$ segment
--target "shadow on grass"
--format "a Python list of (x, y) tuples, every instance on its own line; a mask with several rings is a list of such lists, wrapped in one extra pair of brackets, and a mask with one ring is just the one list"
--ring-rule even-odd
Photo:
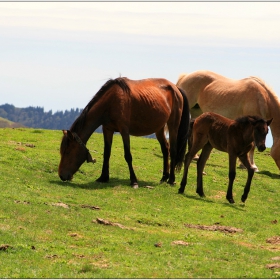
[[(109, 181), (109, 182), (104, 183), (96, 182), (95, 180), (85, 183), (77, 183), (73, 181), (66, 181), (64, 182), (59, 179), (57, 180), (50, 180), (50, 184), (55, 184), (59, 186), (86, 189), (100, 189), (113, 188), (117, 186), (127, 186), (128, 188), (132, 188), (130, 185), (130, 180), (128, 179), (122, 179), (111, 177)], [(158, 183), (149, 181), (139, 181), (138, 184), (139, 184), (139, 188), (143, 188), (148, 186), (154, 188), (159, 185), (159, 181)]]
[(206, 198), (208, 197), (201, 197), (198, 195), (190, 195), (183, 193), (185, 194), (179, 194), (178, 192), (178, 195), (181, 195), (187, 198), (188, 199), (192, 199), (198, 201), (202, 201), (208, 203), (215, 203), (215, 202), (208, 199)]
[(226, 201), (224, 202), (215, 201), (211, 200), (206, 197), (201, 197), (198, 195), (193, 195), (181, 194), (177, 194), (180, 195), (187, 197), (185, 198), (196, 200), (196, 201), (200, 201), (213, 204), (220, 204), (225, 206), (228, 207), (241, 211), (245, 211), (245, 204), (243, 203), (236, 203), (232, 204)]
[(273, 179), (280, 179), (280, 175), (278, 174), (272, 173), (269, 171), (259, 171), (260, 172), (256, 172), (254, 175), (260, 174), (265, 175)]

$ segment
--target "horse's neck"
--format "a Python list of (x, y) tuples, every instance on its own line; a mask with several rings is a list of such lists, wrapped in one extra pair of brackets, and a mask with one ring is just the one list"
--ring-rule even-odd
[(194, 73), (187, 75), (185, 80), (183, 79), (177, 83), (178, 86), (183, 88), (186, 91), (190, 108), (194, 107), (197, 103), (198, 101), (199, 95), (204, 89), (208, 85), (215, 80), (215, 77), (210, 76), (203, 72), (201, 74), (200, 71), (198, 76), (196, 73)]
[(87, 114), (83, 128), (82, 128), (80, 133), (80, 137), (85, 144), (86, 144), (88, 140), (94, 131), (103, 123), (103, 119), (101, 114), (99, 110), (96, 110), (93, 106)]

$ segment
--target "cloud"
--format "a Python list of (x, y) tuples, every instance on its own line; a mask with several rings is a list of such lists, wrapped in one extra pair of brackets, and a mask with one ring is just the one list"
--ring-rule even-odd
[(280, 23), (280, 3), (274, 2), (183, 2), (75, 2), (23, 2), (12, 3), (2, 2), (0, 6), (0, 35), (30, 38), (38, 38), (44, 40), (56, 40), (60, 38), (67, 40), (96, 41), (104, 39), (109, 40), (120, 36), (125, 40), (125, 36), (138, 37), (142, 43), (146, 40), (147, 44), (156, 42), (168, 44), (168, 39), (181, 40), (181, 44), (193, 45), (197, 44), (216, 45), (229, 45), (264, 46), (270, 46), (279, 47), (280, 41), (280, 34), (278, 30)]

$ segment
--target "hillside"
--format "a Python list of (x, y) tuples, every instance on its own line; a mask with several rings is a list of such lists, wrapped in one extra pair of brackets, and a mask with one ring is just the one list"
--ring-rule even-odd
[(110, 180), (107, 184), (94, 181), (101, 175), (103, 156), (103, 135), (95, 132), (88, 141), (87, 146), (97, 163), (83, 163), (71, 182), (62, 182), (58, 176), (58, 167), (60, 160), (61, 131), (25, 128), (13, 129), (0, 129), (0, 186), (1, 192), (0, 225), (1, 241), (0, 245), (1, 265), (1, 278), (17, 279), (78, 278), (118, 279), (133, 278), (205, 278), (242, 278), (279, 279), (280, 271), (280, 204), (279, 171), (269, 154), (269, 149), (262, 153), (255, 152), (255, 161), (261, 171), (254, 175), (249, 195), (245, 204), (240, 202), (247, 175), (246, 170), (237, 169), (233, 190), (236, 203), (231, 206), (225, 198), (228, 180), (228, 159), (226, 154), (213, 150), (205, 168), (207, 175), (203, 177), (206, 198), (201, 198), (195, 193), (196, 181), (196, 166), (194, 162), (190, 165), (188, 183), (184, 195), (177, 194), (182, 172), (176, 175), (177, 185), (159, 184), (162, 170), (162, 154), (157, 140), (140, 137), (131, 137), (131, 150), (135, 172), (139, 182), (139, 189), (134, 189), (129, 186), (129, 174), (127, 165), (124, 159), (123, 144), (120, 135), (114, 135), (110, 165)]
[(25, 127), (25, 126), (19, 123), (17, 123), (7, 120), (9, 119), (5, 119), (1, 117), (0, 118), (0, 128), (14, 128)]

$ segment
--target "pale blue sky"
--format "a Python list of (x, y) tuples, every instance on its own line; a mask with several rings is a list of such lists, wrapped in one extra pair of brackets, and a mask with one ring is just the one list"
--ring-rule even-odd
[[(262, 78), (280, 97), (280, 2), (73, 2), (0, 2), (0, 84), (1, 104), (8, 103), (17, 107), (38, 106), (54, 111), (75, 108), (83, 108), (108, 78), (115, 78), (121, 75), (134, 79), (141, 79), (151, 77), (163, 77), (175, 83), (180, 73), (206, 69), (236, 79), (254, 75)], [(269, 138), (267, 145), (272, 145)]]

